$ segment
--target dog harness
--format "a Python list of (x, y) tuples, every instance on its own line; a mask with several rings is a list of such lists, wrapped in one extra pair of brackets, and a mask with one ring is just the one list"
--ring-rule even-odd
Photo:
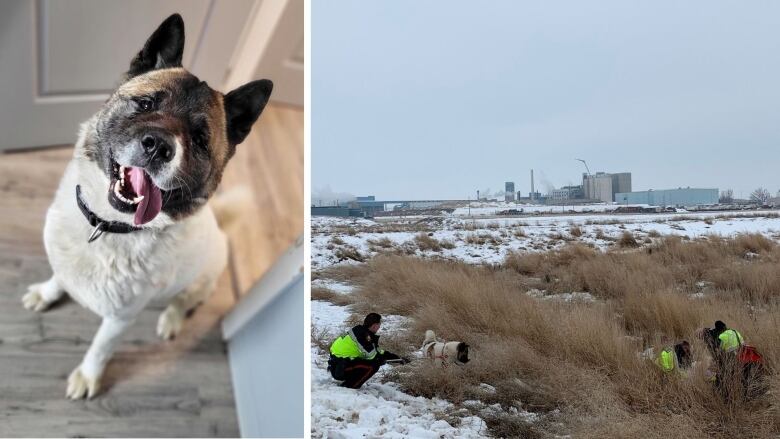
[[(446, 341), (433, 341), (424, 346), (423, 350), (425, 353), (432, 361), (434, 364), (437, 360), (441, 360), (441, 366), (446, 369), (449, 365), (449, 362), (447, 361), (449, 357), (446, 352)], [(436, 355), (436, 350), (435, 346), (438, 342), (442, 344), (441, 355)], [(463, 363), (456, 357), (453, 362), (455, 365), (463, 366)]]
[(447, 361), (449, 357), (446, 353), (446, 343), (442, 343), (441, 355), (435, 355), (435, 346), (437, 342), (433, 342), (428, 348), (429, 357), (431, 358), (432, 362), (436, 363), (436, 360), (441, 360), (441, 365), (443, 368), (447, 368), (449, 364), (448, 365), (448, 361)]
[(78, 207), (89, 223), (94, 229), (86, 242), (90, 243), (100, 237), (104, 232), (113, 233), (128, 233), (142, 230), (142, 228), (133, 226), (122, 222), (114, 221), (107, 221), (101, 218), (91, 211), (81, 197), (80, 185), (76, 185), (76, 196)]

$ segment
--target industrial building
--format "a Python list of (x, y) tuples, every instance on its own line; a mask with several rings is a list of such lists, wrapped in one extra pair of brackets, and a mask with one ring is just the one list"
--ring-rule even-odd
[(627, 172), (619, 173), (610, 173), (598, 172), (594, 174), (583, 173), (582, 185), (584, 198), (599, 200), (608, 203), (616, 201), (615, 195), (618, 193), (631, 193), (631, 173)]
[(529, 203), (535, 204), (533, 203), (543, 204), (547, 201), (548, 197), (543, 195), (539, 192), (531, 192), (524, 196), (519, 190), (517, 193), (517, 197), (516, 202)]
[(360, 196), (356, 197), (356, 200), (349, 203), (349, 207), (361, 210), (366, 218), (373, 218), (377, 212), (383, 212), (387, 203), (383, 201), (376, 201), (375, 196)]
[(584, 195), (582, 186), (564, 186), (563, 188), (557, 189), (552, 190), (549, 195), (549, 198), (554, 201), (562, 201), (567, 200), (582, 199)]
[(505, 182), (505, 201), (508, 202), (514, 202), (515, 200), (515, 187), (514, 182)]
[(404, 210), (423, 210), (448, 207), (465, 204), (469, 200), (376, 200), (376, 196), (362, 196), (346, 203), (346, 206), (311, 206), (311, 216), (330, 216), (371, 218), (385, 214), (391, 209), (394, 211)]
[(311, 206), (311, 216), (325, 216), (348, 217), (358, 217), (362, 218), (365, 217), (365, 213), (361, 209), (355, 208), (351, 208), (343, 206)]
[(677, 188), (679, 189), (659, 190), (653, 190), (633, 192), (622, 192), (616, 194), (615, 199), (619, 204), (645, 204), (664, 207), (670, 206), (677, 207), (718, 204), (719, 200), (719, 192), (717, 188)]

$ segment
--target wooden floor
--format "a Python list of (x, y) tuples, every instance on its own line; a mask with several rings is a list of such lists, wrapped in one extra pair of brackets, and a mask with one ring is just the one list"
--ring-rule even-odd
[(28, 284), (47, 279), (51, 274), (41, 240), (43, 219), (62, 172), (73, 151), (69, 148), (0, 155), (0, 340), (0, 437), (96, 437), (115, 436), (148, 437), (239, 436), (228, 362), (219, 327), (220, 318), (235, 304), (234, 292), (243, 293), (303, 231), (303, 112), (298, 109), (270, 105), (246, 142), (242, 144), (225, 173), (224, 186), (250, 185), (255, 197), (254, 214), (231, 234), (231, 267), (222, 276), (217, 292), (186, 321), (182, 334), (172, 342), (161, 342), (155, 335), (156, 320), (164, 305), (158, 303), (143, 312), (106, 369), (103, 394), (90, 401), (70, 401), (65, 398), (66, 377), (82, 358), (98, 326), (99, 318), (70, 300), (43, 314), (24, 311), (20, 300)]

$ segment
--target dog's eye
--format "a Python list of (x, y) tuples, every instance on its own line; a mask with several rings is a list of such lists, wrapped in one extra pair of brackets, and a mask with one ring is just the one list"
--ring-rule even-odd
[(202, 151), (208, 151), (208, 143), (206, 134), (202, 132), (196, 132), (191, 135), (191, 139), (192, 143), (197, 148)]
[(136, 100), (138, 107), (141, 112), (152, 112), (155, 108), (155, 101), (151, 98), (147, 97), (143, 97)]

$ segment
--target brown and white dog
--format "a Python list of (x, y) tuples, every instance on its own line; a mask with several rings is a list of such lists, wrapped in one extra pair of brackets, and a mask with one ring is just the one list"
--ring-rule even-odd
[(180, 332), (184, 316), (210, 295), (227, 262), (227, 241), (218, 224), (221, 209), (213, 212), (207, 202), (215, 192), (227, 162), (250, 131), (269, 99), (273, 84), (267, 80), (254, 81), (223, 95), (181, 67), (184, 44), (184, 22), (176, 13), (162, 23), (131, 62), (119, 86), (96, 114), (81, 126), (80, 136), (45, 221), (44, 243), (54, 276), (44, 282), (31, 285), (22, 300), (25, 308), (40, 312), (66, 294), (104, 319), (83, 360), (68, 377), (66, 396), (75, 399), (96, 395), (104, 369), (122, 335), (151, 300), (164, 300), (169, 304), (159, 318), (156, 332), (166, 340)]
[(425, 339), (422, 346), (422, 350), (425, 357), (431, 360), (434, 366), (447, 368), (450, 364), (456, 364), (463, 365), (469, 362), (469, 345), (463, 342), (454, 341), (446, 342), (437, 341), (434, 331), (426, 330)]

